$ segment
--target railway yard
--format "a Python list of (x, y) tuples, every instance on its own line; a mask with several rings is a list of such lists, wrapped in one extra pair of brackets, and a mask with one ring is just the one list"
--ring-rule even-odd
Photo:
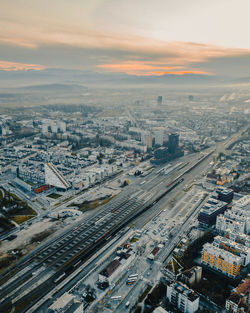
[(163, 201), (169, 193), (182, 189), (186, 175), (195, 169), (203, 161), (207, 160), (213, 151), (209, 151), (208, 153), (200, 156), (193, 156), (189, 161), (185, 160), (176, 162), (170, 167), (164, 167), (155, 169), (145, 177), (140, 178), (137, 183), (128, 187), (108, 203), (100, 208), (90, 216), (79, 221), (67, 231), (48, 241), (29, 255), (21, 260), (18, 265), (10, 269), (0, 277), (1, 287), (1, 300), (0, 307), (3, 312), (10, 310), (14, 307), (17, 312), (25, 312), (32, 307), (33, 304), (44, 297), (48, 292), (54, 289), (57, 285), (61, 283), (79, 267), (85, 263), (88, 259), (92, 255), (108, 242), (110, 238), (127, 225), (135, 221), (140, 216), (145, 217), (148, 213), (157, 212), (157, 205)]

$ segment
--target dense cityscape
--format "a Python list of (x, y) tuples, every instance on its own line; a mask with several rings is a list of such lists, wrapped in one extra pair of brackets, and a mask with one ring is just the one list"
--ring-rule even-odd
[(20, 0), (0, 1), (0, 297), (0, 313), (250, 313), (250, 43), (248, 39), (250, 0), (223, 0), (217, 1), (187, 0), (52, 0)]
[(131, 106), (120, 106), (119, 114), (108, 107), (81, 105), (29, 106), (22, 108), (5, 109), (1, 115), (1, 272), (1, 311), (7, 312), (35, 312), (68, 312), (69, 308), (74, 312), (191, 312), (247, 312), (250, 280), (248, 276), (250, 255), (249, 238), (250, 223), (249, 208), (249, 153), (250, 149), (249, 132), (249, 113), (246, 107), (243, 113), (233, 109), (236, 101), (220, 101), (221, 109), (214, 112), (216, 101), (215, 97), (204, 103), (201, 116), (201, 95), (186, 95), (185, 104), (177, 104), (172, 93), (168, 100), (167, 95), (154, 97), (146, 106), (147, 99), (131, 100)]

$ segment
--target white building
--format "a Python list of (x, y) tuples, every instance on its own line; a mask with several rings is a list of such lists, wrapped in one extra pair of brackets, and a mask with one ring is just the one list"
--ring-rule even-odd
[(199, 295), (196, 294), (193, 290), (189, 288), (185, 285), (179, 282), (175, 281), (176, 282), (170, 283), (167, 287), (167, 296), (168, 300), (180, 310), (185, 313), (192, 313), (197, 312), (197, 311), (199, 307)]
[(62, 121), (61, 120), (58, 124), (58, 126), (61, 132), (66, 132), (66, 123)]
[(134, 140), (130, 140), (128, 141), (116, 141), (116, 146), (129, 149), (134, 149), (144, 153), (147, 152), (147, 147), (148, 146), (141, 144)]
[(224, 233), (234, 233), (249, 234), (250, 232), (250, 195), (247, 195), (234, 202), (232, 208), (225, 211), (223, 216), (221, 215), (217, 216), (216, 224), (216, 228), (219, 232)]
[(156, 131), (154, 132), (155, 144), (158, 145), (163, 145), (164, 139), (164, 132), (162, 131)]
[(244, 210), (249, 212), (250, 208), (250, 195), (247, 195), (234, 202), (234, 206), (238, 207), (239, 208), (244, 209)]
[(68, 293), (65, 293), (55, 301), (48, 309), (48, 313), (64, 313), (68, 312), (77, 313), (83, 313), (83, 304), (78, 300), (73, 295)]
[(67, 181), (55, 166), (51, 163), (46, 163), (44, 167), (45, 169), (45, 183), (52, 186), (62, 189), (66, 190), (70, 188), (70, 184)]
[(250, 260), (250, 248), (246, 247), (246, 246), (229, 239), (225, 237), (220, 236), (216, 236), (212, 244), (214, 246), (222, 249), (231, 253), (235, 255), (240, 256), (241, 260), (241, 264), (244, 266), (246, 266), (249, 264)]
[(237, 205), (235, 205), (230, 209), (229, 209), (224, 212), (224, 216), (222, 215), (218, 216), (217, 219), (216, 224), (216, 228), (221, 232), (230, 231), (235, 232), (239, 232), (243, 233), (248, 234), (250, 233), (250, 210), (247, 210), (246, 207), (242, 207)]
[(53, 133), (57, 133), (58, 131), (58, 125), (55, 123), (53, 123), (50, 125), (51, 129), (52, 134)]
[(43, 124), (42, 125), (42, 133), (44, 134), (48, 133), (48, 129), (49, 125), (45, 123)]
[(225, 235), (225, 237), (230, 239), (247, 247), (248, 248), (250, 248), (250, 236), (249, 236), (245, 234), (234, 232), (226, 232)]
[(243, 220), (244, 221), (239, 221), (232, 219), (234, 218), (229, 218), (223, 215), (218, 215), (216, 221), (216, 229), (221, 233), (229, 232), (242, 233), (242, 235), (245, 231), (245, 226), (246, 222)]

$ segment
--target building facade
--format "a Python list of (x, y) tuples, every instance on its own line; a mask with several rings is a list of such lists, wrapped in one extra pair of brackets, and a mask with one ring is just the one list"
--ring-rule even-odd
[(171, 303), (175, 306), (181, 311), (185, 313), (193, 313), (198, 311), (199, 305), (199, 297), (193, 290), (189, 288), (185, 285), (179, 282), (175, 281), (167, 286), (167, 297), (170, 303)]
[(249, 264), (250, 258), (250, 248), (247, 247), (243, 245), (225, 237), (220, 236), (216, 236), (214, 240), (213, 245), (214, 246), (229, 252), (240, 257), (241, 259), (241, 264), (242, 266), (246, 266)]
[(206, 243), (203, 247), (201, 261), (201, 263), (211, 268), (216, 271), (220, 272), (232, 278), (235, 278), (239, 273), (241, 266), (242, 261), (240, 257), (213, 245), (214, 244)]
[(229, 297), (226, 301), (225, 307), (227, 312), (232, 313), (249, 313), (250, 311), (250, 278), (248, 278), (241, 282), (238, 287), (235, 288)]
[(224, 213), (227, 208), (227, 203), (223, 201), (218, 200), (211, 197), (212, 198), (209, 198), (205, 205), (202, 207), (198, 216), (199, 226), (205, 228), (210, 227), (214, 224), (216, 223), (216, 219), (219, 214)]

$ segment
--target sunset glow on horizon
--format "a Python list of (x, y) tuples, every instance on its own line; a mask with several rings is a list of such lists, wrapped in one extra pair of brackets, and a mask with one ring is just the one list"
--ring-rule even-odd
[(0, 71), (22, 71), (37, 70), (37, 71), (45, 69), (45, 67), (40, 65), (34, 64), (26, 64), (14, 62), (10, 62), (2, 61), (0, 59)]
[(199, 70), (191, 70), (187, 69), (183, 66), (168, 66), (165, 64), (154, 62), (157, 64), (148, 63), (144, 62), (131, 62), (127, 61), (127, 62), (115, 64), (102, 64), (97, 66), (98, 69), (102, 69), (106, 70), (110, 72), (125, 73), (129, 75), (144, 76), (152, 76), (173, 75), (198, 74), (203, 75), (211, 75), (211, 73), (206, 72)]
[[(228, 72), (228, 63), (234, 67), (233, 75), (249, 71), (247, 64), (250, 58), (250, 43), (246, 40), (243, 30), (250, 26), (249, 19), (246, 19), (250, 4), (247, 0), (229, 1), (223, 0), (219, 3), (214, 0), (210, 2), (191, 0), (187, 3), (183, 0), (178, 0), (174, 3), (169, 0), (140, 0), (136, 1), (128, 0), (94, 0), (90, 3), (77, 0), (72, 3), (62, 0), (49, 1), (15, 0), (11, 3), (3, 2), (0, 14), (0, 70), (13, 71), (34, 69), (39, 70), (46, 68), (59, 68), (121, 73), (140, 76), (154, 75), (158, 76), (167, 74), (176, 75), (194, 74), (207, 75), (222, 75)], [(237, 23), (231, 23), (237, 9), (245, 7), (238, 12)]]

